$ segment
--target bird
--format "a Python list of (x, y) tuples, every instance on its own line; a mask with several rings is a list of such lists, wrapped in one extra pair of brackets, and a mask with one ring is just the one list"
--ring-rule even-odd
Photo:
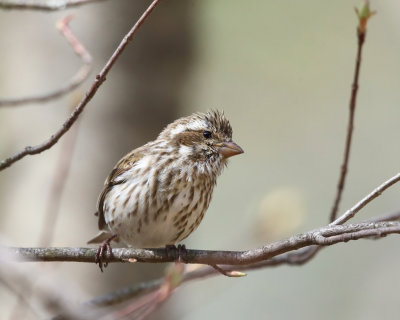
[(98, 199), (97, 210), (99, 234), (87, 243), (102, 243), (97, 251), (96, 261), (103, 272), (103, 259), (106, 251), (111, 253), (110, 241), (114, 241), (133, 248), (150, 248), (173, 247), (188, 236), (197, 228), (209, 206), (217, 179), (227, 164), (229, 158), (244, 152), (242, 148), (232, 140), (232, 127), (222, 111), (211, 110), (204, 113), (196, 113), (176, 120), (165, 127), (155, 140), (131, 151), (118, 161), (107, 178)]

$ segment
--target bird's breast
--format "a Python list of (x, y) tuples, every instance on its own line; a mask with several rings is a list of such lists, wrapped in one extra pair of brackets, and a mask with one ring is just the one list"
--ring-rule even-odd
[(135, 175), (121, 184), (114, 186), (107, 195), (104, 208), (105, 219), (111, 231), (119, 236), (122, 241), (128, 245), (135, 247), (159, 247), (176, 243), (185, 238), (199, 225), (210, 202), (213, 189), (215, 182), (205, 177), (189, 177), (190, 172), (179, 170), (162, 171), (153, 166), (145, 175)]

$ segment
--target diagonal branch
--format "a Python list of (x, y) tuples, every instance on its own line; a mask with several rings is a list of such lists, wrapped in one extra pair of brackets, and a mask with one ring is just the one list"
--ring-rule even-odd
[(69, 8), (87, 4), (96, 2), (105, 1), (103, 0), (59, 0), (55, 1), (43, 0), (0, 0), (0, 9), (11, 10), (13, 9), (24, 10), (52, 11), (68, 9)]
[(49, 93), (39, 95), (13, 99), (4, 99), (0, 100), (0, 107), (9, 106), (18, 106), (33, 103), (44, 103), (64, 95), (72, 91), (82, 84), (88, 77), (92, 69), (92, 58), (90, 54), (74, 35), (69, 28), (69, 23), (73, 16), (68, 16), (57, 22), (57, 27), (64, 36), (71, 46), (76, 54), (79, 56), (84, 64), (74, 76), (70, 80), (70, 81), (61, 87), (54, 91)]
[(353, 217), (358, 212), (369, 203), (373, 200), (379, 196), (387, 189), (396, 183), (400, 181), (400, 173), (397, 173), (397, 174), (388, 180), (383, 183), (375, 189), (369, 194), (361, 200), (358, 203), (348, 210), (341, 216), (331, 223), (330, 225), (338, 225), (342, 224), (346, 222)]
[(70, 128), (75, 122), (86, 106), (96, 93), (98, 89), (104, 82), (108, 73), (133, 37), (153, 10), (159, 3), (162, 0), (154, 0), (145, 11), (132, 28), (125, 36), (106, 64), (101, 71), (96, 77), (91, 87), (84, 97), (76, 107), (68, 119), (63, 123), (62, 127), (55, 132), (51, 137), (39, 145), (26, 147), (21, 151), (14, 155), (0, 162), (0, 171), (12, 165), (12, 164), (28, 155), (33, 155), (38, 154), (52, 147)]

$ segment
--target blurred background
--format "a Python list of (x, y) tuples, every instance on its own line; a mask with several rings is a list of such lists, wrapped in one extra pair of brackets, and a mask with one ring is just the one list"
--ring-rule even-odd
[[(179, 117), (213, 108), (224, 110), (234, 129), (234, 139), (245, 150), (244, 154), (233, 158), (219, 180), (209, 210), (199, 228), (184, 242), (188, 248), (236, 250), (252, 248), (327, 224), (342, 159), (356, 49), (356, 16), (353, 9), (362, 2), (344, 0), (328, 1), (251, 1), (168, 0), (159, 5), (109, 73), (107, 80), (86, 108), (76, 127), (51, 149), (39, 155), (26, 157), (0, 174), (0, 232), (3, 243), (14, 246), (38, 246), (43, 244), (43, 225), (54, 219), (57, 206), (54, 197), (62, 161), (72, 156), (71, 166), (61, 198), (53, 236), (46, 239), (53, 246), (82, 247), (97, 231), (96, 202), (105, 178), (116, 162), (129, 151), (156, 137), (164, 126)], [(391, 318), (400, 312), (399, 295), (399, 237), (391, 236), (377, 241), (365, 240), (336, 245), (323, 250), (309, 263), (300, 267), (282, 267), (251, 271), (246, 278), (234, 279), (221, 276), (184, 284), (150, 319), (241, 319), (245, 317), (279, 319), (360, 319)], [(70, 27), (92, 55), (94, 71), (87, 81), (74, 93), (45, 104), (0, 108), (0, 155), (2, 160), (28, 145), (37, 145), (59, 128), (126, 33), (150, 1), (112, 0), (56, 12), (0, 11), (0, 98), (10, 98), (48, 92), (62, 86), (79, 68), (81, 63), (55, 27), (55, 23), (67, 14), (75, 15)], [(396, 0), (372, 1), (371, 6), (379, 12), (369, 23), (362, 65), (352, 152), (348, 177), (340, 212), (352, 206), (378, 185), (399, 171), (400, 157), (399, 139), (400, 99), (400, 3)], [(75, 303), (133, 284), (162, 276), (166, 265), (140, 264), (112, 264), (102, 274), (94, 264), (62, 263), (52, 265), (58, 274), (81, 289), (81, 296), (73, 297)], [(353, 221), (400, 210), (400, 186), (396, 185), (364, 209)], [(0, 285), (0, 313), (2, 319), (35, 318), (31, 313), (18, 310), (16, 297)]]

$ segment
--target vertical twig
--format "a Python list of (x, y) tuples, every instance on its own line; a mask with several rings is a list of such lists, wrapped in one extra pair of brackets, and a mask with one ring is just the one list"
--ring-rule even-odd
[(357, 52), (356, 63), (349, 107), (349, 116), (344, 155), (339, 178), (336, 195), (330, 215), (330, 222), (334, 221), (336, 218), (345, 184), (345, 181), (348, 169), (348, 165), (351, 147), (353, 128), (354, 130), (354, 120), (357, 94), (359, 85), (358, 83), (361, 63), (362, 51), (366, 36), (366, 26), (368, 19), (375, 13), (370, 11), (368, 0), (360, 11), (356, 10), (359, 20), (359, 25), (357, 29), (358, 47)]

